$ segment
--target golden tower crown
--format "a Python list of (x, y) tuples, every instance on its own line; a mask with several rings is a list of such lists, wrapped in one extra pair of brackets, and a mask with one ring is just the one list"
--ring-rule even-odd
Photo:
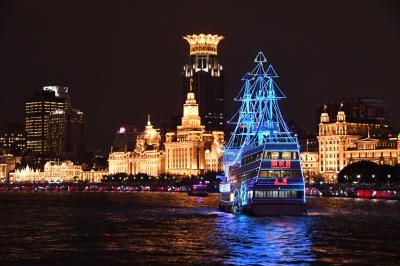
[(190, 46), (190, 55), (203, 54), (217, 55), (217, 47), (219, 42), (225, 38), (223, 36), (208, 34), (207, 35), (203, 34), (198, 34), (200, 35), (192, 34), (194, 35), (189, 35), (183, 36), (183, 39), (187, 40)]

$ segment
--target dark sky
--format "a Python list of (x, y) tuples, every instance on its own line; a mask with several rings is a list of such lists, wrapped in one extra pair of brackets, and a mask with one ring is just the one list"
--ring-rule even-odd
[(64, 85), (70, 88), (73, 105), (86, 113), (87, 134), (88, 142), (108, 146), (117, 127), (122, 123), (136, 124), (141, 129), (144, 125), (147, 113), (151, 113), (156, 127), (165, 113), (181, 113), (182, 104), (179, 100), (182, 85), (180, 73), (188, 55), (188, 46), (182, 35), (196, 33), (207, 33), (220, 34), (226, 37), (219, 45), (220, 62), (225, 66), (227, 98), (228, 106), (241, 85), (240, 77), (252, 67), (252, 61), (259, 50), (264, 51), (267, 58), (274, 66), (280, 76), (278, 83), (288, 98), (283, 106), (285, 118), (295, 120), (302, 127), (311, 131), (315, 125), (315, 110), (325, 101), (331, 101), (341, 97), (381, 97), (390, 107), (393, 125), (400, 126), (400, 5), (393, 1), (231, 1), (149, 1), (32, 1), (0, 0), (0, 122), (13, 121), (23, 121), (23, 102), (34, 90), (46, 85)]

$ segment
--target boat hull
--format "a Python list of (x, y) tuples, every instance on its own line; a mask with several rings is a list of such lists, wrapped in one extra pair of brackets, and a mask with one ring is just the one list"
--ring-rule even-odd
[(190, 191), (189, 193), (188, 191), (188, 196), (204, 197), (208, 196), (208, 192), (204, 191)]
[[(244, 214), (255, 216), (302, 216), (307, 214), (306, 204), (302, 203), (260, 203), (256, 204), (253, 204), (243, 207), (240, 212)], [(232, 213), (232, 205), (228, 202), (220, 202), (219, 209), (222, 211)]]
[(251, 215), (258, 216), (301, 216), (306, 214), (306, 208), (305, 204), (254, 204), (249, 206), (248, 206), (244, 209), (244, 213), (247, 213)]

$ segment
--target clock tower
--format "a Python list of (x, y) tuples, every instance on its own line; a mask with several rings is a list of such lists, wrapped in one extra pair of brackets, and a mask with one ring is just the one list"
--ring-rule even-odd
[(188, 93), (187, 94), (187, 98), (183, 107), (183, 111), (182, 124), (181, 129), (198, 130), (202, 130), (204, 127), (201, 126), (201, 119), (199, 115), (199, 106), (196, 101), (194, 91), (193, 93), (192, 84), (192, 80), (190, 80), (190, 89)]

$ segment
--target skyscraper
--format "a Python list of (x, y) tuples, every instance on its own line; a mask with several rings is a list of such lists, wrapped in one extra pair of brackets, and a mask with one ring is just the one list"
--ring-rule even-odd
[(65, 110), (57, 110), (50, 112), (48, 120), (47, 142), (48, 146), (48, 151), (54, 153), (58, 156), (69, 158), (75, 158), (78, 156), (83, 154), (84, 150), (84, 115), (80, 110), (69, 108)]
[(193, 86), (200, 108), (200, 115), (203, 120), (207, 130), (224, 130), (226, 121), (224, 100), (225, 96), (224, 86), (223, 67), (218, 61), (218, 54), (217, 47), (219, 42), (225, 38), (222, 36), (207, 34), (200, 34), (198, 35), (188, 35), (183, 37), (190, 44), (190, 53), (188, 62), (183, 68), (183, 78), (184, 82), (182, 98), (186, 96), (189, 91), (189, 87), (190, 79), (193, 79)]
[(32, 97), (28, 98), (25, 102), (25, 129), (27, 136), (27, 148), (35, 152), (39, 152), (43, 153), (48, 151), (48, 144), (47, 140), (48, 130), (48, 119), (51, 112), (57, 110), (66, 110), (68, 106), (68, 101), (64, 98), (57, 96), (56, 91), (44, 88), (42, 89), (44, 90), (36, 91)]

